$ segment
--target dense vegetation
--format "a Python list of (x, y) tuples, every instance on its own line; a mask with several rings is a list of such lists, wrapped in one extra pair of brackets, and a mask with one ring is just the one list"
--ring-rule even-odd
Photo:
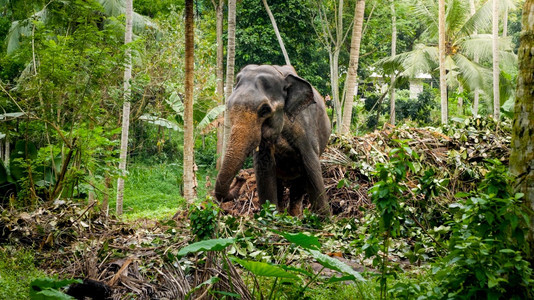
[[(299, 218), (276, 212), (273, 205), (254, 210), (253, 194), (244, 206), (226, 210), (212, 199), (217, 159), (217, 128), (222, 126), (222, 107), (217, 89), (216, 1), (194, 1), (195, 54), (193, 125), (198, 201), (189, 204), (184, 198), (184, 170), (185, 34), (183, 1), (134, 0), (133, 42), (125, 45), (125, 5), (121, 0), (58, 0), (44, 1), (0, 0), (0, 201), (0, 299), (65, 297), (66, 287), (84, 286), (89, 278), (105, 284), (107, 296), (136, 298), (171, 297), (318, 299), (386, 299), (534, 299), (531, 252), (527, 239), (532, 213), (526, 206), (523, 194), (514, 192), (515, 177), (508, 173), (509, 148), (518, 73), (517, 60), (523, 1), (501, 1), (499, 52), (500, 106), (495, 108), (492, 78), (491, 1), (474, 1), (475, 14), (467, 1), (446, 0), (448, 124), (441, 124), (438, 49), (438, 7), (436, 1), (390, 1), (394, 8), (377, 0), (367, 1), (359, 54), (358, 83), (348, 136), (338, 134), (336, 94), (345, 95), (349, 66), (355, 1), (306, 0), (268, 1), (293, 66), (301, 76), (314, 85), (325, 98), (334, 131), (322, 165), (335, 216), (328, 222), (307, 211)], [(249, 64), (285, 64), (272, 24), (261, 1), (237, 1), (235, 71)], [(132, 56), (131, 102), (127, 174), (118, 170), (122, 107), (124, 102), (123, 74), (129, 49)], [(124, 215), (115, 216), (116, 182), (121, 175), (125, 180)], [(415, 97), (411, 90), (421, 73), (427, 75)], [(337, 70), (338, 91), (331, 76)], [(223, 18), (229, 12), (224, 0)]]

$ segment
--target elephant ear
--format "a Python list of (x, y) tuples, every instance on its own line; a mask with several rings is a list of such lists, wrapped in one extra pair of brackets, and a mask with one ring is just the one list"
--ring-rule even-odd
[(286, 76), (286, 81), (288, 85), (286, 87), (287, 95), (284, 108), (287, 115), (291, 122), (293, 122), (296, 116), (303, 110), (315, 102), (314, 96), (313, 89), (310, 83), (303, 79), (294, 75), (290, 74)]

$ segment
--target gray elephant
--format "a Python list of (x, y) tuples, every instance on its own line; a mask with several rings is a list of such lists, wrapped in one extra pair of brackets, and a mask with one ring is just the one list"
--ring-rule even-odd
[(215, 196), (220, 201), (229, 201), (238, 196), (229, 191), (231, 182), (236, 174), (242, 167), (247, 156), (253, 153), (258, 195), (261, 205), (268, 200), (277, 205), (278, 211), (285, 211), (287, 203), (283, 203), (284, 184), (290, 191), (289, 211), (290, 215), (301, 215), (303, 195), (308, 192), (312, 211), (324, 216), (330, 216), (330, 207), (327, 201), (319, 158), (326, 146), (331, 132), (330, 125), (323, 98), (308, 82), (297, 75), (293, 67), (289, 66), (248, 65), (238, 73), (234, 90), (227, 102), (227, 110), (231, 124), (231, 131), (222, 165), (216, 181)]

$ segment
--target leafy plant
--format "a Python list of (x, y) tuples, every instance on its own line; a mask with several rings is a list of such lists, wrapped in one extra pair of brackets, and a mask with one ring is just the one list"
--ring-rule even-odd
[(207, 198), (205, 201), (192, 207), (189, 213), (189, 217), (192, 231), (196, 237), (197, 240), (203, 240), (208, 239), (214, 237), (215, 233), (217, 229), (217, 217), (219, 213), (219, 209), (218, 205), (214, 204), (210, 198)]
[(30, 299), (35, 300), (69, 300), (74, 298), (60, 291), (65, 288), (74, 283), (82, 283), (82, 281), (78, 279), (70, 279), (62, 280), (47, 278), (40, 278), (32, 281), (30, 285)]
[(490, 169), (477, 192), (457, 194), (459, 201), (450, 205), (454, 213), (453, 220), (450, 221), (451, 231), (451, 237), (449, 243), (449, 254), (436, 264), (433, 268), (433, 272), (440, 281), (443, 296), (449, 298), (482, 298), (495, 299), (499, 298), (514, 299), (525, 299), (534, 297), (533, 290), (534, 280), (532, 276), (532, 268), (523, 256), (526, 247), (525, 238), (529, 224), (529, 216), (522, 206), (522, 194), (511, 194), (510, 178), (505, 167), (497, 160), (489, 160)]

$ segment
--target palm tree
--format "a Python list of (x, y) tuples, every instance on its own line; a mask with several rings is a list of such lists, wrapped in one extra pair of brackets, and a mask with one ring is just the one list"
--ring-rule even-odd
[(445, 58), (446, 44), (445, 21), (445, 0), (439, 0), (439, 7), (438, 11), (439, 19), (438, 24), (439, 30), (439, 42), (438, 46), (439, 56), (440, 85), (441, 107), (441, 123), (446, 124), (448, 120), (448, 103), (447, 94), (446, 73)]
[[(534, 40), (531, 38), (534, 34), (534, 23), (529, 20), (529, 16), (534, 16), (534, 0), (526, 0), (523, 8), (522, 27), (522, 33), (518, 52), (519, 58), (519, 65), (518, 80), (512, 134), (510, 165), (510, 169), (511, 173), (517, 176), (516, 185), (516, 191), (525, 194), (525, 204), (529, 206), (530, 210), (534, 210), (534, 133), (534, 98), (532, 92), (534, 89), (534, 78), (531, 71), (534, 70), (534, 53), (530, 50), (534, 48)], [(528, 240), (530, 244), (530, 249), (534, 249), (534, 217), (531, 215), (529, 236), (528, 234)], [(534, 260), (534, 252), (530, 252), (530, 261)]]
[[(397, 34), (396, 19), (395, 0), (391, 0), (391, 5), (390, 3), (391, 11), (392, 32), (391, 51), (391, 57), (396, 55)], [(391, 81), (391, 85), (392, 85), (390, 93), (390, 124), (395, 125), (395, 121), (396, 117), (395, 112), (395, 87), (393, 86), (395, 81), (395, 72), (390, 74)]]
[[(236, 19), (236, 0), (228, 0), (228, 23), (227, 44), (227, 70), (226, 75), (225, 98), (225, 102), (232, 93), (234, 80), (235, 56), (235, 41)], [(230, 134), (230, 122), (229, 117), (226, 112), (224, 115), (224, 131), (223, 148), (223, 152), (225, 151), (227, 142)], [(222, 156), (224, 158), (224, 152)]]
[[(534, 98), (531, 93), (534, 89), (534, 79), (532, 76), (532, 70), (534, 70), (534, 55), (531, 49), (534, 49), (534, 43), (531, 37), (534, 35), (534, 23), (528, 19), (534, 15), (534, 0), (526, 0), (523, 8), (522, 33), (518, 52), (519, 58), (519, 70), (517, 82), (517, 90), (514, 115), (514, 121), (512, 131), (512, 141), (511, 145), (512, 151), (510, 155), (510, 171), (517, 176), (516, 185), (516, 191), (525, 194), (525, 204), (534, 211), (534, 134)], [(530, 249), (534, 249), (534, 218), (531, 214), (530, 221), (530, 231), (528, 236), (528, 240), (530, 244)], [(530, 261), (534, 260), (534, 252), (530, 252)]]
[(194, 146), (193, 109), (194, 67), (194, 21), (193, 17), (194, 12), (193, 8), (194, 4), (193, 0), (186, 0), (185, 5), (185, 87), (184, 110), (184, 148), (183, 171), (184, 197), (188, 203), (192, 203), (196, 197), (196, 183), (194, 169), (194, 154), (193, 150)]
[[(223, 10), (224, 0), (219, 0), (218, 4), (213, 0), (212, 3), (216, 11), (216, 31), (217, 53), (217, 61), (216, 74), (217, 88), (216, 86), (217, 101), (218, 105), (223, 105), (224, 101), (224, 64), (223, 66), (224, 58), (224, 48), (222, 36), (223, 36)], [(217, 156), (216, 169), (220, 169), (219, 168), (221, 164), (221, 159), (223, 150), (224, 128), (221, 123), (217, 127)]]
[[(488, 87), (487, 83), (491, 80), (491, 70), (481, 64), (492, 62), (492, 36), (488, 34), (474, 34), (490, 29), (492, 17), (492, 2), (488, 1), (471, 16), (469, 9), (469, 3), (459, 0), (446, 0), (445, 23), (445, 55), (444, 64), (446, 71), (446, 83), (449, 88), (454, 88), (461, 85), (469, 91), (483, 90)], [(438, 32), (438, 8), (434, 1), (428, 0), (420, 0), (418, 6), (414, 7), (414, 12), (422, 21), (426, 29), (423, 37), (427, 40), (427, 44), (418, 44), (414, 46), (414, 50), (399, 54), (392, 58), (386, 58), (379, 62), (387, 69), (392, 68), (403, 71), (399, 75), (410, 78), (420, 73), (427, 73), (432, 72), (438, 68), (439, 55), (438, 48), (435, 43)], [(502, 39), (499, 44), (499, 56), (502, 65), (513, 65), (516, 61), (516, 57), (511, 48), (509, 39)], [(478, 57), (479, 62), (475, 62)]]
[[(131, 91), (130, 80), (132, 76), (132, 63), (130, 50), (126, 47), (126, 61), (124, 75), (124, 97), (122, 121), (120, 155), (119, 166), (119, 171), (124, 175), (126, 168), (127, 153), (130, 115), (130, 105)], [(126, 12), (125, 39), (125, 46), (132, 42), (132, 30), (133, 8), (133, 0), (126, 0)], [(124, 178), (120, 176), (117, 182), (116, 215), (122, 215), (123, 205)]]
[(365, 8), (365, 0), (359, 0), (356, 5), (355, 8), (351, 41), (350, 54), (349, 67), (346, 82), (346, 90), (344, 102), (343, 116), (340, 133), (345, 134), (349, 133), (352, 116), (352, 112), (355, 89), (357, 86), (357, 73), (359, 60), (360, 46), (361, 42)]
[(494, 0), (492, 2), (492, 12), (493, 16), (492, 25), (492, 41), (493, 71), (493, 114), (494, 118), (499, 119), (500, 111), (500, 101), (499, 78), (500, 73), (499, 64), (499, 56), (498, 54), (499, 48), (499, 2), (500, 1)]

